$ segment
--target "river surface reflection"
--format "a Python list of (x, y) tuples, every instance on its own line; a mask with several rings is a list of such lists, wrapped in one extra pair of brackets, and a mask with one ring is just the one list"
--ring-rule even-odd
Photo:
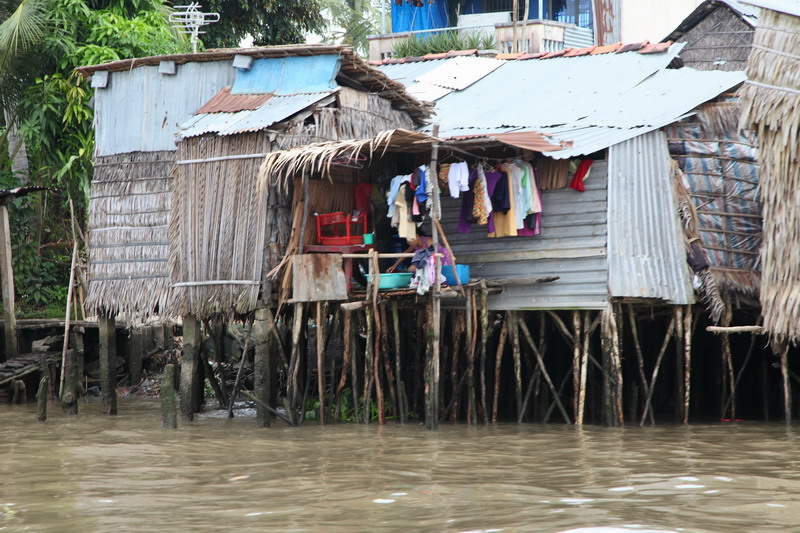
[(351, 425), (287, 427), (278, 421), (269, 429), (258, 429), (251, 417), (224, 418), (224, 413), (208, 413), (174, 431), (162, 430), (157, 401), (122, 400), (119, 417), (102, 417), (96, 404), (82, 405), (80, 416), (67, 418), (52, 404), (46, 424), (35, 422), (35, 406), (0, 406), (0, 531), (105, 532), (253, 531), (334, 532), (419, 531), (449, 532), (478, 531), (800, 531), (800, 449), (796, 432), (781, 425), (755, 424), (613, 429), (511, 424), (474, 428), (444, 425), (435, 433), (416, 425)]

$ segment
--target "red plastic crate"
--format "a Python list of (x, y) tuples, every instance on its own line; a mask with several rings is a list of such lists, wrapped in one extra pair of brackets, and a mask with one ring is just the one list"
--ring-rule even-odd
[(346, 246), (350, 245), (363, 244), (363, 234), (368, 232), (367, 227), (367, 215), (364, 213), (355, 216), (341, 212), (316, 215), (317, 229), (317, 240), (319, 244), (330, 246)]

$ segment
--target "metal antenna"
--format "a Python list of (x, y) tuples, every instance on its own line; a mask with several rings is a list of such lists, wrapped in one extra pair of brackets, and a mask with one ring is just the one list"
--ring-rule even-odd
[(201, 5), (195, 1), (188, 5), (174, 6), (175, 11), (169, 15), (169, 22), (177, 29), (179, 33), (189, 34), (192, 47), (193, 53), (197, 53), (198, 35), (206, 33), (199, 28), (219, 21), (220, 15), (216, 13), (207, 13), (200, 11)]

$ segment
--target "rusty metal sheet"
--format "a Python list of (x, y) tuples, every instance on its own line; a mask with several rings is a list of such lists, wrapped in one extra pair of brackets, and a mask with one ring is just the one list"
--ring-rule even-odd
[(201, 107), (196, 114), (215, 113), (232, 113), (240, 111), (251, 110), (257, 109), (273, 96), (272, 94), (231, 94), (231, 87), (228, 86), (224, 88)]
[(347, 299), (347, 284), (342, 265), (342, 254), (297, 254), (292, 257), (293, 277), (293, 302), (306, 302)]

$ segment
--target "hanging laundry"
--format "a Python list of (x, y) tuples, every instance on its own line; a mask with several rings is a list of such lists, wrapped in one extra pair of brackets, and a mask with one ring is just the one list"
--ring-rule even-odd
[(459, 162), (450, 165), (448, 176), (448, 186), (450, 194), (452, 198), (458, 198), (461, 192), (465, 192), (469, 190), (469, 185), (468, 181), (469, 177), (469, 170), (467, 162)]
[(354, 189), (354, 200), (355, 208), (362, 213), (372, 213), (372, 203), (371, 199), (373, 186), (372, 183), (363, 182), (356, 185)]
[[(585, 159), (578, 164), (575, 170), (574, 175), (569, 185), (572, 188), (580, 192), (585, 192), (584, 182), (588, 177), (593, 160), (589, 159)], [(573, 165), (574, 161), (570, 163)]]
[(449, 186), (448, 181), (449, 171), (451, 164), (447, 163), (443, 163), (439, 165), (438, 179), (440, 190), (447, 190)]
[[(462, 201), (457, 230), (460, 233), (465, 234), (469, 234), (471, 230), (471, 224), (477, 221), (473, 216), (474, 205), (476, 202), (476, 197), (472, 189), (470, 189), (462, 194)], [(474, 183), (477, 179), (477, 170), (473, 169), (470, 173), (469, 183)]]
[(496, 209), (497, 204), (493, 198), (494, 231), (487, 236), (494, 237), (517, 236), (515, 201), (513, 192), (514, 186), (509, 172), (501, 171), (502, 176), (495, 188), (495, 193), (505, 190), (505, 201), (509, 207), (505, 210), (501, 209)]
[(472, 212), (472, 218), (480, 225), (486, 225), (488, 222), (488, 215), (491, 209), (491, 203), (486, 188), (486, 180), (481, 164), (476, 169), (477, 176), (473, 183), (472, 190), (474, 197)]
[(399, 237), (407, 239), (412, 238), (416, 238), (416, 225), (411, 218), (410, 208), (407, 202), (406, 190), (410, 187), (407, 183), (403, 183), (400, 188), (395, 200), (396, 212), (392, 220), (392, 226), (397, 227)]
[(427, 180), (426, 178), (428, 170), (428, 167), (423, 165), (419, 167), (415, 170), (414, 174), (417, 179), (415, 183), (416, 187), (415, 193), (420, 204), (424, 204), (428, 200), (427, 184)]
[(537, 162), (537, 167), (538, 173), (541, 179), (539, 185), (542, 190), (553, 190), (566, 188), (569, 182), (570, 163), (568, 159), (561, 160), (557, 160), (546, 157), (542, 157)]
[(398, 175), (391, 180), (388, 192), (387, 193), (387, 207), (388, 209), (387, 218), (392, 219), (392, 226), (397, 228), (397, 218), (396, 214), (397, 210), (396, 205), (396, 200), (399, 193), (400, 186), (411, 179), (410, 175)]

